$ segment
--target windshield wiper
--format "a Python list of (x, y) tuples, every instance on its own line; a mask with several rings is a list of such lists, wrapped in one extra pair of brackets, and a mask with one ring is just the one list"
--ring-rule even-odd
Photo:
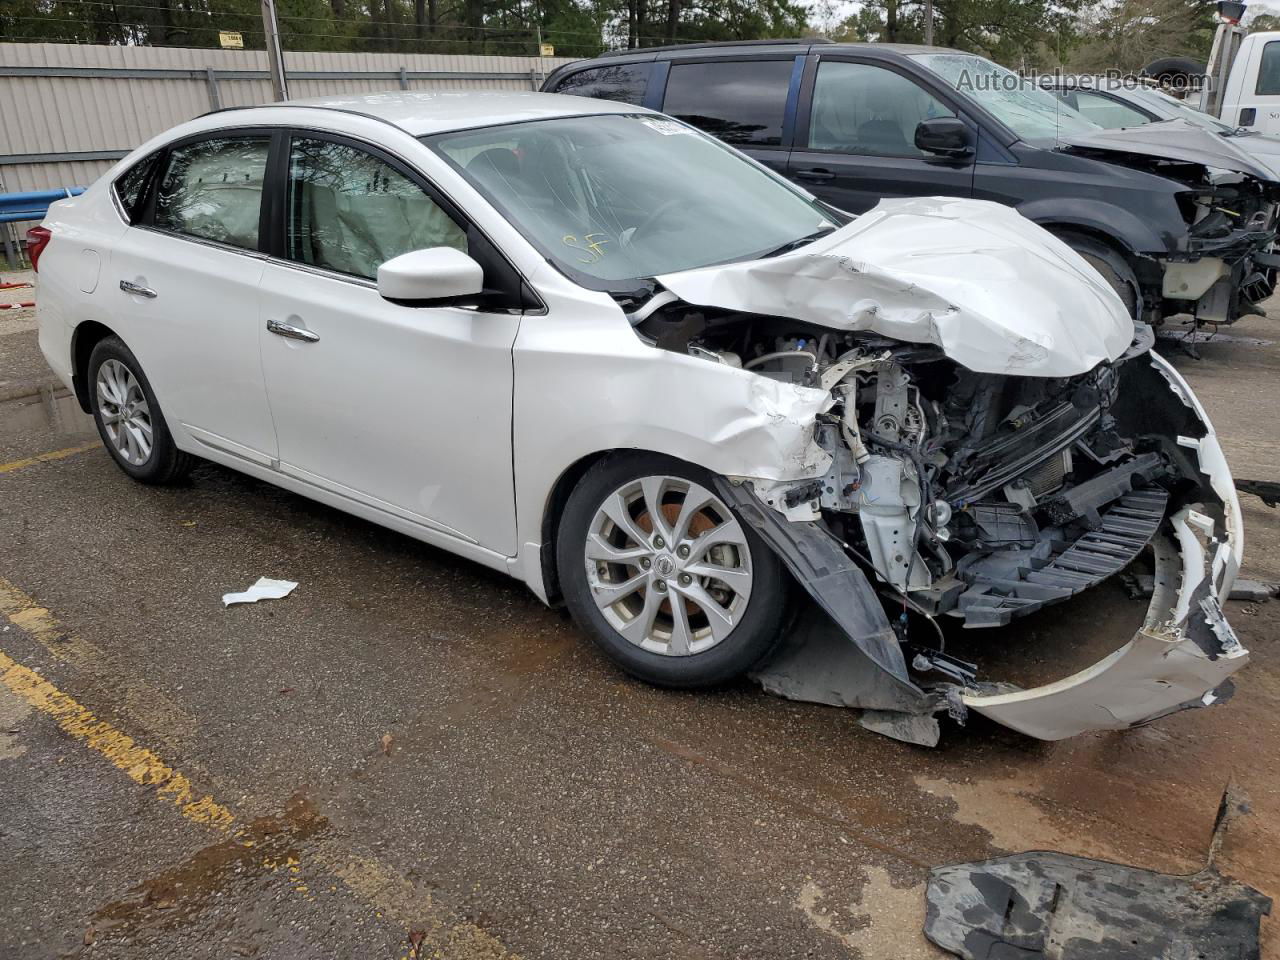
[(835, 225), (828, 225), (815, 232), (790, 241), (762, 255), (756, 259), (767, 259), (797, 249), (812, 242), (836, 229)]

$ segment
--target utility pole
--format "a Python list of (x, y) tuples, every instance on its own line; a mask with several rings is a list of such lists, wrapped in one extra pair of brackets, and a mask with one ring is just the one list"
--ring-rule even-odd
[(933, 0), (926, 0), (925, 5), (925, 25), (924, 42), (926, 46), (933, 46), (934, 17)]
[(274, 101), (283, 101), (289, 98), (275, 5), (275, 0), (261, 0), (261, 7), (269, 68)]

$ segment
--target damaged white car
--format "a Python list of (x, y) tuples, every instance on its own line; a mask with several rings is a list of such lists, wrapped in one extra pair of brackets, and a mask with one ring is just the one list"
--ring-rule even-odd
[[(776, 693), (861, 708), (866, 726), (916, 743), (937, 741), (936, 714), (975, 711), (1041, 739), (1128, 725), (1223, 698), (1247, 656), (1219, 608), (1241, 563), (1242, 531), (1233, 485), (1206, 413), (1107, 284), (1065, 245), (1006, 207), (961, 199), (893, 200), (853, 220), (717, 141), (663, 116), (626, 105), (545, 94), (395, 94), (224, 111), (191, 122), (141, 147), (81, 196), (56, 203), (29, 243), (39, 274), (40, 342), (51, 365), (76, 392), (121, 468), (139, 481), (171, 481), (204, 457), (520, 577), (545, 601), (560, 599), (620, 667), (653, 683), (695, 688), (751, 672)], [(1150, 550), (1157, 584), (1145, 625), (1102, 662), (1048, 685), (1021, 690), (941, 649), (947, 618), (989, 631), (1096, 585)]]

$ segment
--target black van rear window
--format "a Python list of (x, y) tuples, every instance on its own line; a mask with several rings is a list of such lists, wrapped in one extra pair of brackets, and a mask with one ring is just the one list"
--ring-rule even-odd
[(642, 105), (651, 64), (647, 63), (624, 63), (586, 69), (570, 74), (558, 83), (554, 92), (564, 94), (588, 97), (637, 105)]

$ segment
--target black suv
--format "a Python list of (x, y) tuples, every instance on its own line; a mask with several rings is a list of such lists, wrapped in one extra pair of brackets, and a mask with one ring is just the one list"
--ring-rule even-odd
[(1053, 95), (982, 57), (942, 48), (891, 44), (836, 44), (811, 41), (756, 41), (620, 51), (562, 66), (547, 78), (543, 90), (632, 103), (662, 111), (709, 132), (797, 182), (831, 205), (853, 213), (865, 212), (884, 197), (942, 195), (973, 197), (1010, 204), (1079, 251), (1111, 282), (1136, 316), (1156, 322), (1174, 313), (1192, 313), (1203, 322), (1226, 323), (1256, 309), (1254, 301), (1271, 294), (1276, 199), (1280, 199), (1280, 183), (1226, 141), (1181, 120), (1107, 132)]

